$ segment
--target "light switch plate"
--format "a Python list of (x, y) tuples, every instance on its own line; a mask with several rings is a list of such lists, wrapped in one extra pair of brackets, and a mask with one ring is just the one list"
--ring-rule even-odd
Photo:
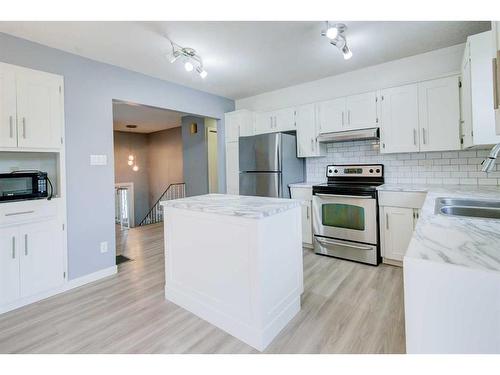
[(100, 252), (102, 253), (106, 253), (108, 250), (108, 242), (106, 241), (100, 243)]
[(90, 155), (90, 165), (107, 165), (107, 155), (103, 154), (105, 155)]

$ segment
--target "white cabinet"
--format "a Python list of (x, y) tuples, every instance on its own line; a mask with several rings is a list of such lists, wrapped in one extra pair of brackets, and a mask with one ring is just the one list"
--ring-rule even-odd
[(323, 156), (325, 152), (325, 145), (318, 142), (317, 138), (319, 134), (317, 115), (317, 107), (314, 103), (296, 108), (296, 116), (295, 120), (297, 125), (297, 157), (316, 157)]
[(324, 133), (335, 132), (344, 130), (346, 105), (346, 101), (345, 98), (336, 99), (318, 103), (319, 127), (319, 133)]
[(240, 136), (242, 137), (254, 135), (255, 131), (255, 117), (253, 112), (246, 110), (237, 110), (239, 111), (230, 112), (225, 114), (225, 138), (226, 142), (236, 142)]
[(408, 85), (382, 90), (380, 103), (381, 149), (381, 153), (456, 150), (460, 149), (460, 115), (459, 82), (458, 75), (444, 78), (421, 82), (417, 84)]
[(346, 117), (345, 129), (357, 129), (377, 127), (378, 126), (377, 111), (377, 95), (375, 91), (361, 94), (349, 96), (345, 98), (346, 104)]
[(312, 187), (308, 186), (302, 187), (290, 187), (291, 195), (291, 199), (296, 199), (301, 201), (301, 211), (302, 233), (302, 237), (303, 245), (306, 247), (313, 248), (312, 219)]
[(494, 102), (493, 104), (495, 112), (496, 132), (497, 135), (500, 135), (500, 21), (492, 21), (492, 41), (493, 51), (492, 49), (493, 67), (494, 72), (493, 79), (493, 84)]
[(380, 101), (381, 141), (381, 153), (419, 152), (419, 149), (418, 96), (418, 84), (412, 84), (403, 86), (387, 89), (381, 91)]
[(2, 204), (0, 208), (0, 311), (21, 302), (58, 288), (65, 282), (65, 249), (64, 232), (59, 212), (61, 200), (55, 199), (51, 201), (42, 200), (38, 201), (27, 201)]
[(466, 148), (483, 145), (495, 144), (500, 142), (500, 136), (496, 136), (495, 125), (495, 113), (492, 105), (493, 99), (493, 92), (491, 88), (493, 84), (493, 73), (491, 65), (491, 54), (492, 32), (489, 31), (474, 35), (469, 36), (466, 45), (462, 62), (461, 83), (460, 95), (461, 103), (461, 121), (462, 127), (461, 131), (462, 147)]
[(418, 215), (418, 209), (413, 208), (391, 207), (382, 207), (382, 213), (381, 224), (383, 224), (384, 237), (382, 257), (388, 259), (402, 261), (407, 249), (412, 236)]
[(379, 191), (379, 206), (381, 245), (381, 251), (384, 262), (390, 263), (402, 261), (411, 239), (420, 214), (420, 210), (423, 205), (426, 195), (424, 192), (407, 192)]
[(6, 228), (0, 228), (0, 306), (7, 304), (19, 298), (20, 294), (20, 269), (18, 243), (19, 239), (18, 238), (17, 228), (8, 227)]
[(55, 218), (36, 223), (24, 225), (19, 228), (19, 236), (21, 272), (20, 284), (21, 288), (21, 297), (27, 297), (48, 290), (52, 289), (62, 284), (64, 280), (63, 246), (62, 241), (62, 227), (59, 221)]
[(420, 149), (420, 151), (436, 151), (455, 150), (460, 149), (460, 141), (459, 128), (460, 120), (459, 97), (459, 80), (457, 76), (453, 76), (444, 78), (422, 82), (418, 84), (419, 98)]
[(226, 145), (226, 193), (238, 195), (239, 193), (239, 142), (227, 142)]
[(17, 124), (16, 95), (15, 72), (9, 65), (4, 64), (0, 64), (0, 147), (7, 147), (12, 148), (17, 147)]
[(296, 129), (295, 116), (295, 111), (292, 107), (278, 110), (265, 112), (260, 112), (256, 114), (255, 127), (255, 134), (263, 134), (268, 133), (288, 131), (292, 131)]
[(0, 99), (2, 103), (0, 111), (0, 147), (4, 147), (24, 149), (57, 149), (62, 147), (63, 121), (63, 110), (62, 77), (47, 73), (0, 63)]

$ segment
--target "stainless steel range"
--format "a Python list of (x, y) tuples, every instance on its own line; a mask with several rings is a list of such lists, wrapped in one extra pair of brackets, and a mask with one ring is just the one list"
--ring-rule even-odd
[(316, 253), (375, 265), (380, 264), (378, 201), (376, 187), (384, 183), (383, 172), (383, 164), (364, 165), (328, 165), (327, 170), (328, 183), (313, 186), (313, 213), (314, 249)]

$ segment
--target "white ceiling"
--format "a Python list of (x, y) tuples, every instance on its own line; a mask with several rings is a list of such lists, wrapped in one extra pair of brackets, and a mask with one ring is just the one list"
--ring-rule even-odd
[[(117, 131), (121, 131), (139, 133), (150, 133), (172, 128), (181, 126), (181, 118), (187, 114), (179, 112), (158, 108), (131, 103), (127, 103), (118, 101), (113, 101), (113, 129)], [(129, 124), (138, 126), (134, 129), (130, 129), (125, 126)]]
[[(346, 22), (348, 42), (353, 52), (352, 60), (345, 61), (338, 50), (319, 34), (324, 26), (324, 21), (250, 22), (177, 22), (0, 22), (0, 31), (76, 54), (233, 99), (238, 99), (380, 63), (421, 53), (465, 42), (467, 36), (490, 29), (490, 22), (457, 21), (433, 22)], [(203, 81), (197, 74), (186, 72), (180, 62), (171, 65), (167, 58), (171, 48), (166, 35), (178, 44), (196, 49), (203, 58), (208, 77)]]

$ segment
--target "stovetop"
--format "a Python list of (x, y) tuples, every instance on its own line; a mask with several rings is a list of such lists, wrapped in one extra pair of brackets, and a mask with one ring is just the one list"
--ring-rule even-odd
[(362, 164), (360, 165), (331, 165), (327, 166), (327, 173), (328, 182), (326, 183), (315, 185), (313, 187), (313, 192), (324, 193), (333, 193), (354, 194), (372, 193), (376, 191), (376, 188), (384, 183), (383, 170), (383, 165), (379, 164)]

